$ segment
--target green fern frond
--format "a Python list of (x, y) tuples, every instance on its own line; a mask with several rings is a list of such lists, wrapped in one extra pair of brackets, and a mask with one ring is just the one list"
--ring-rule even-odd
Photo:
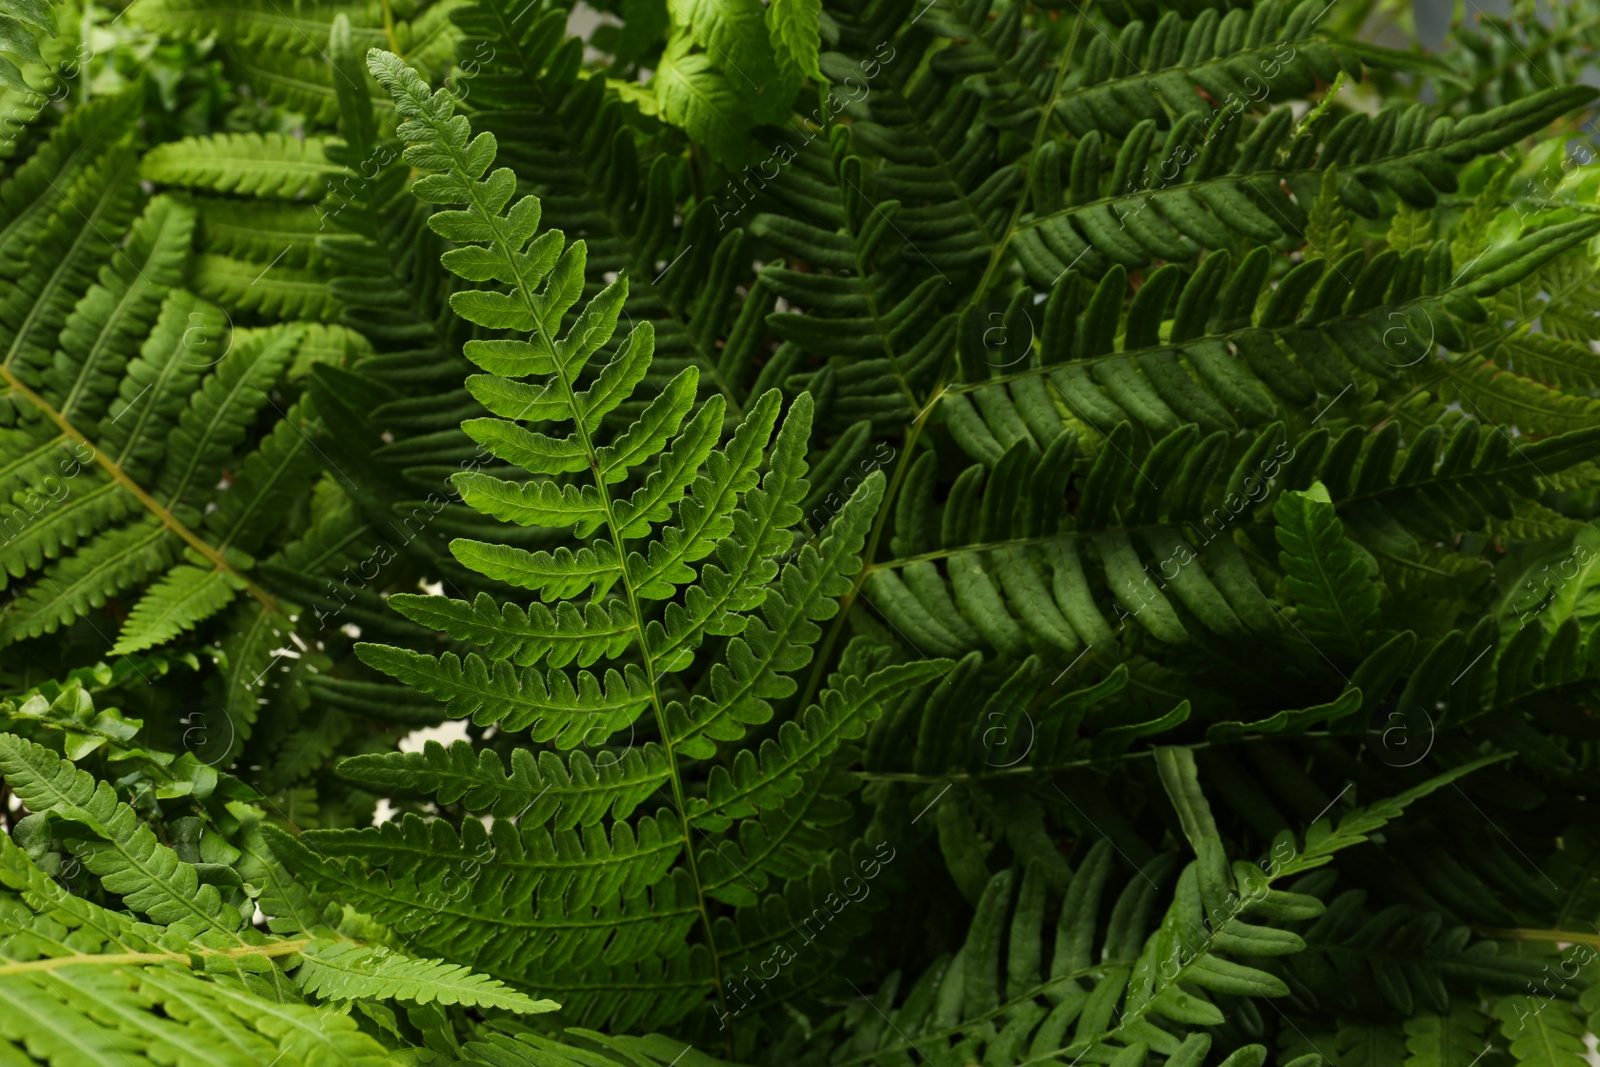
[(112, 653), (119, 655), (151, 648), (164, 643), (226, 607), (243, 587), (243, 583), (225, 572), (184, 564), (174, 568), (151, 586), (132, 609)]
[(221, 3), (210, 0), (158, 0), (142, 16), (173, 36), (197, 39), (219, 33), (233, 45), (267, 51), (284, 50), (314, 54), (328, 38), (332, 22), (338, 15), (345, 15), (364, 46), (371, 47), (384, 43), (383, 20), (377, 4), (361, 0), (322, 5), (291, 4), (287, 11), (270, 2), (255, 0)]
[(562, 1041), (530, 1033), (513, 1038), (504, 1034), (495, 1034), (463, 1046), (464, 1063), (486, 1067), (641, 1067), (668, 1067), (679, 1062), (685, 1067), (721, 1067), (722, 1063), (688, 1044), (657, 1035), (647, 1038), (607, 1036), (596, 1032), (574, 1028), (564, 1032)]
[(6, 644), (52, 632), (102, 606), (116, 593), (147, 579), (172, 563), (177, 549), (167, 532), (154, 519), (137, 519), (100, 536), (84, 550), (47, 568), (39, 581), (9, 603), (0, 618), (0, 637)]
[(410, 959), (381, 946), (325, 937), (280, 938), (260, 934), (198, 874), (218, 865), (190, 865), (156, 840), (113, 790), (35, 745), (6, 734), (0, 738), (0, 764), (7, 782), (35, 813), (30, 822), (53, 817), (75, 828), (66, 838), (108, 889), (155, 921), (155, 925), (78, 897), (46, 875), (9, 835), (0, 841), (0, 903), (8, 935), (0, 959), (0, 1001), (8, 1005), (0, 1031), (12, 1049), (74, 1062), (181, 1055), (192, 1062), (332, 1062), (376, 1065), (391, 1062), (384, 1047), (340, 1011), (319, 1006), (311, 997), (467, 1004), (517, 1011), (544, 1011), (555, 1007), (506, 990), (493, 981), (437, 961)]
[(1337, 263), (1350, 251), (1351, 240), (1349, 211), (1339, 197), (1338, 164), (1332, 164), (1323, 171), (1319, 190), (1308, 210), (1308, 222), (1306, 228), (1306, 259), (1321, 258)]
[(1452, 1005), (1450, 1012), (1434, 1015), (1420, 1015), (1406, 1022), (1408, 1056), (1406, 1062), (1409, 1067), (1465, 1067), (1482, 1054), (1488, 1043), (1484, 1034), (1485, 1022), (1480, 1014), (1470, 1006)]
[[(1285, 830), (1260, 866), (1240, 861), (1229, 867), (1208, 828), (1210, 812), (1193, 784), (1192, 755), (1177, 749), (1177, 774), (1168, 784), (1175, 802), (1189, 807), (1200, 853), (1172, 883), (1173, 858), (1169, 853), (1141, 866), (1117, 896), (1109, 926), (1097, 920), (1110, 894), (1113, 846), (1100, 841), (1083, 857), (1054, 918), (1043, 870), (1003, 871), (988, 879), (961, 949), (941, 960), (903, 994), (896, 977), (870, 999), (881, 1017), (855, 1025), (836, 1053), (857, 1063), (897, 1062), (911, 1051), (943, 1052), (993, 1063), (1019, 1064), (1062, 1052), (1130, 1063), (1153, 1051), (1170, 1064), (1202, 1063), (1214, 1040), (1206, 1030), (1224, 1019), (1217, 1002), (1288, 996), (1291, 989), (1269, 969), (1273, 956), (1296, 961), (1306, 942), (1290, 928), (1323, 914), (1324, 904), (1314, 894), (1272, 888), (1275, 882), (1315, 868), (1401, 814), (1408, 805), (1456, 779), (1457, 773), (1443, 776), (1369, 809), (1312, 825), (1303, 840)], [(1262, 1063), (1266, 1049), (1234, 1052), (1235, 1062)]]
[(319, 219), (315, 209), (293, 202), (258, 202), (228, 198), (209, 198), (199, 204), (199, 239), (206, 251), (266, 265), (275, 261), (290, 267), (304, 267), (317, 257), (316, 243), (319, 232)]
[(558, 831), (592, 825), (606, 816), (623, 821), (670, 777), (664, 750), (654, 744), (594, 757), (579, 749), (565, 761), (548, 751), (537, 756), (522, 748), (512, 754), (509, 774), (499, 758), (488, 752), (476, 754), (466, 742), (457, 742), (448, 748), (430, 741), (421, 752), (358, 756), (340, 764), (341, 775), (377, 787), (398, 783), (438, 798), (439, 803), (462, 803), (471, 811), (485, 811), (498, 818), (517, 819), (534, 825), (548, 823)]
[(39, 50), (37, 40), (40, 30), (53, 38), (59, 33), (55, 16), (50, 6), (36, 0), (10, 0), (0, 11), (0, 50), (15, 58), (0, 58), (0, 83), (12, 89), (32, 93), (32, 88), (23, 77), (19, 63), (43, 63), (43, 58)]
[(1573, 1011), (1558, 1003), (1552, 1004), (1530, 996), (1503, 997), (1496, 1005), (1496, 1014), (1500, 1017), (1502, 1033), (1510, 1043), (1510, 1052), (1519, 1064), (1533, 1064), (1537, 1067), (1575, 1067), (1586, 1062), (1587, 1047), (1583, 1039), (1583, 1022)]
[[(82, 291), (88, 288), (114, 253), (106, 232), (123, 229), (135, 217), (138, 191), (133, 172), (134, 160), (128, 150), (113, 143), (104, 153), (74, 153), (94, 155), (95, 167), (64, 188), (58, 181), (46, 178), (50, 191), (11, 220), (7, 234), (28, 235), (30, 253), (8, 261), (6, 291), (0, 305), (0, 345), (5, 346), (0, 362), (9, 371), (50, 366), (52, 350)], [(31, 230), (32, 212), (43, 209), (50, 212), (42, 227)], [(25, 186), (33, 176), (23, 167), (7, 186)], [(40, 261), (42, 248), (52, 249), (48, 262)]]
[(62, 328), (58, 352), (43, 382), (60, 400), (62, 415), (92, 421), (104, 413), (110, 385), (136, 355), (143, 338), (155, 322), (164, 297), (182, 281), (182, 260), (189, 247), (194, 221), (193, 211), (167, 197), (155, 197), (132, 227), (127, 248), (102, 269), (97, 284), (83, 296)]
[(42, 230), (50, 222), (64, 190), (70, 191), (111, 151), (128, 137), (134, 117), (134, 101), (127, 95), (105, 97), (93, 104), (73, 110), (29, 159), (12, 172), (0, 189), (0, 245), (12, 259), (19, 259), (31, 248), (36, 246)]

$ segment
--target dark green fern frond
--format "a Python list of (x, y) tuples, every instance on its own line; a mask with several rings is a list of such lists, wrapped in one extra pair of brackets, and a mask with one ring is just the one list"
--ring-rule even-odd
[[(1380, 211), (1373, 188), (1387, 188), (1413, 207), (1432, 207), (1440, 192), (1455, 191), (1454, 167), (1507, 146), (1593, 98), (1590, 90), (1549, 88), (1525, 99), (1457, 122), (1445, 117), (1430, 120), (1423, 105), (1380, 111), (1374, 119), (1352, 113), (1316, 138), (1294, 141), (1290, 110), (1280, 107), (1246, 131), (1243, 119), (1224, 119), (1219, 130), (1207, 129), (1197, 115), (1179, 119), (1158, 148), (1155, 120), (1145, 118), (1107, 159), (1098, 129), (1087, 134), (1071, 153), (1070, 172), (1057, 156), (1037, 160), (1030, 180), (1035, 184), (1031, 217), (1022, 226), (1037, 233), (1020, 245), (1033, 253), (1023, 260), (1033, 284), (1046, 285), (1069, 267), (1097, 277), (1114, 263), (1137, 269), (1156, 259), (1184, 261), (1204, 249), (1230, 248), (1240, 237), (1266, 242), (1303, 238), (1307, 210), (1319, 192), (1322, 171), (1339, 167), (1339, 196), (1350, 209), (1371, 218)], [(1101, 193), (1109, 165), (1110, 193)]]
[[(1292, 965), (1303, 958), (1307, 940), (1295, 931), (1324, 913), (1324, 902), (1311, 892), (1275, 888), (1275, 883), (1324, 865), (1335, 853), (1357, 845), (1412, 803), (1453, 781), (1461, 771), (1436, 778), (1390, 800), (1309, 827), (1303, 836), (1284, 830), (1260, 864), (1225, 860), (1210, 809), (1194, 784), (1194, 763), (1185, 749), (1158, 752), (1164, 782), (1197, 857), (1174, 875), (1175, 856), (1164, 853), (1119, 879), (1121, 891), (1110, 888), (1116, 848), (1106, 839), (1085, 853), (1063, 894), (1051, 889), (1041, 867), (999, 872), (987, 881), (960, 951), (941, 959), (902, 994), (898, 974), (869, 999), (870, 1019), (853, 1008), (843, 1019), (849, 1035), (836, 1050), (836, 1058), (852, 1062), (900, 1062), (913, 1053), (934, 1063), (941, 1052), (996, 1064), (1023, 1064), (1064, 1052), (1080, 1056), (1095, 1052), (1107, 1062), (1134, 1062), (1153, 1054), (1169, 1065), (1204, 1063), (1214, 1040), (1209, 1030), (1225, 1021), (1218, 1005), (1244, 998), (1283, 998), (1292, 991), (1276, 974), (1279, 958)], [(1267, 1051), (1258, 1045), (1221, 1061), (1262, 1064)]]
[[(916, 415), (921, 396), (931, 388), (938, 368), (950, 351), (949, 338), (954, 322), (944, 311), (956, 294), (948, 280), (908, 270), (904, 257), (918, 246), (900, 228), (901, 203), (897, 199), (879, 200), (860, 158), (836, 159), (823, 145), (806, 145), (770, 190), (791, 209), (783, 216), (760, 214), (751, 222), (751, 231), (808, 268), (803, 271), (771, 263), (760, 273), (760, 285), (785, 300), (792, 309), (767, 316), (768, 326), (797, 357), (806, 352), (828, 360), (825, 369), (809, 378), (810, 387), (833, 396), (831, 428), (842, 429), (863, 418), (881, 428), (902, 423)], [(773, 361), (783, 361), (787, 353), (780, 348)]]

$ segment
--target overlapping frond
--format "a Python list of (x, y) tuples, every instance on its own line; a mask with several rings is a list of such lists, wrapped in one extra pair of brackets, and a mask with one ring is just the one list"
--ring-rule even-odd
[[(292, 937), (265, 935), (247, 924), (250, 905), (231, 866), (194, 861), (162, 843), (109, 783), (99, 782), (42, 747), (5, 733), (0, 736), (0, 775), (30, 814), (32, 855), (8, 835), (0, 840), (0, 916), (7, 936), (0, 957), (0, 1001), (8, 1005), (0, 1030), (10, 1056), (72, 1063), (181, 1056), (185, 1062), (386, 1064), (392, 1051), (357, 1025), (337, 1004), (354, 1000), (473, 1005), (515, 1014), (554, 1010), (553, 1002), (533, 1000), (479, 974), (436, 960), (413, 958), (380, 944), (364, 944), (324, 927)], [(56, 834), (120, 906), (101, 906), (46, 875), (37, 863)]]

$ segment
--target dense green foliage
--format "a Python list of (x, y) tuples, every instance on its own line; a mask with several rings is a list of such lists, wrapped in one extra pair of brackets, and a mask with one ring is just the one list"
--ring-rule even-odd
[(1600, 187), (1588, 76), (1600, 6), (1458, 21), (1441, 59), (1371, 42), (1400, 6), (1367, 0), (611, 0), (575, 14), (564, 0), (142, 0), (123, 6), (0, 0), (0, 1060), (0, 1064), (791, 1065), (1580, 1067), (1600, 1021), (1600, 727)]

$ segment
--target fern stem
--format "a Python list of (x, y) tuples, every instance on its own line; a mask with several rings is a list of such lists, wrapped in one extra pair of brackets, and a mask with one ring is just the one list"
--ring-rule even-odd
[[(650, 692), (651, 708), (667, 758), (674, 807), (679, 817), (686, 863), (696, 894), (696, 902), (712, 966), (716, 995), (724, 1016), (729, 1014), (719, 955), (703, 882), (699, 873), (681, 774), (668, 723), (666, 719), (653, 657), (647, 643), (645, 622), (634, 585), (628, 572), (621, 530), (615, 518), (607, 485), (600, 473), (598, 455), (578, 409), (572, 384), (556, 361), (556, 374), (573, 414), (577, 432), (590, 461), (590, 469), (599, 492), (609, 532), (618, 553), (620, 581), (628, 603)], [(551, 351), (556, 351), (553, 338), (544, 337)], [(535, 312), (535, 322), (542, 332), (542, 318)], [(728, 1054), (732, 1055), (730, 1032)]]
[[(629, 606), (650, 693), (651, 706), (662, 744), (666, 751), (674, 806), (679, 817), (686, 863), (695, 889), (697, 906), (711, 960), (716, 994), (725, 1016), (728, 1008), (719, 955), (705, 891), (698, 869), (682, 778), (664, 709), (657, 675), (647, 641), (645, 620), (633, 582), (627, 568), (622, 531), (616, 520), (608, 487), (600, 472), (598, 455), (577, 405), (572, 384), (557, 359), (555, 373), (574, 417), (575, 427), (590, 462), (590, 469), (603, 506), (607, 527), (618, 553), (620, 582)], [(527, 286), (518, 286), (534, 315), (535, 326), (544, 334), (542, 317), (531, 305)], [(543, 336), (551, 352), (557, 351), (553, 337)], [(732, 1056), (730, 1033), (728, 1053)]]
[(396, 35), (391, 0), (381, 0), (381, 7), (384, 24), (385, 35), (390, 49), (397, 55), (404, 55)]
[(1475, 932), (1484, 937), (1498, 940), (1520, 942), (1549, 942), (1586, 945), (1600, 948), (1600, 933), (1585, 933), (1561, 929), (1499, 928), (1474, 927)]
[(53, 970), (67, 966), (98, 965), (137, 965), (173, 962), (186, 967), (192, 966), (193, 956), (218, 956), (236, 959), (248, 957), (274, 958), (295, 953), (310, 943), (310, 938), (229, 949), (216, 949), (198, 948), (192, 953), (164, 952), (133, 952), (110, 954), (92, 954), (74, 955), (0, 964), (0, 976)]
[(97, 463), (114, 481), (137, 499), (143, 507), (185, 542), (212, 563), (215, 568), (238, 579), (266, 611), (277, 613), (279, 609), (275, 597), (228, 563), (222, 553), (192, 531), (131, 478), (119, 464), (101, 451), (63, 415), (19, 379), (9, 367), (0, 365), (0, 377), (12, 391), (21, 395), (48, 417), (66, 437), (88, 447)]
[[(608, 487), (600, 472), (598, 454), (577, 404), (573, 386), (557, 359), (555, 373), (574, 419), (575, 429), (589, 459), (590, 469), (602, 503), (607, 527), (618, 554), (620, 582), (628, 604), (650, 693), (651, 708), (667, 758), (674, 807), (679, 817), (686, 863), (695, 889), (697, 907), (711, 960), (716, 995), (726, 1017), (728, 1008), (719, 955), (705, 891), (698, 869), (682, 778), (664, 709), (654, 662), (648, 646), (644, 617), (634, 585), (626, 565), (625, 540), (615, 517)], [(537, 329), (551, 352), (557, 351), (555, 339), (546, 334), (539, 309), (532, 304), (530, 287), (519, 284), (518, 290), (533, 317)]]

